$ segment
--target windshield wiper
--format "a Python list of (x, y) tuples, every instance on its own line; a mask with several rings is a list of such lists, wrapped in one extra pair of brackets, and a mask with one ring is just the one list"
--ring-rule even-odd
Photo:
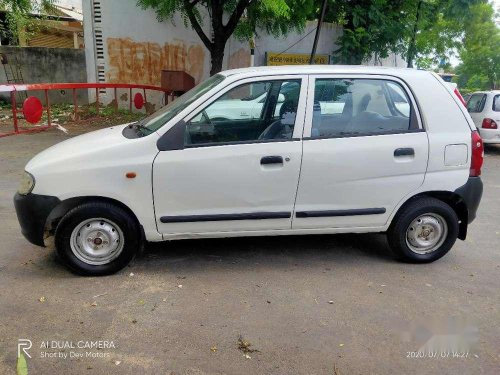
[(144, 135), (143, 136), (151, 134), (154, 131), (149, 128), (145, 126), (142, 123), (142, 119), (134, 124), (131, 125), (131, 128), (132, 127), (139, 132), (140, 130), (140, 134)]

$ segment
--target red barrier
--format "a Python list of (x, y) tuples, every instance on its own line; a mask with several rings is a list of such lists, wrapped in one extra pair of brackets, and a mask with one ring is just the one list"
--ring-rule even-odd
[[(76, 119), (78, 108), (76, 89), (95, 89), (96, 95), (96, 110), (99, 114), (99, 89), (113, 89), (114, 93), (114, 99), (115, 111), (118, 111), (118, 106), (117, 89), (129, 89), (129, 109), (131, 112), (133, 103), (137, 109), (141, 109), (146, 102), (146, 90), (158, 91), (165, 93), (165, 103), (170, 96), (173, 101), (174, 95), (172, 91), (157, 86), (134, 84), (90, 83), (51, 83), (49, 84), (28, 84), (0, 85), (0, 92), (10, 92), (13, 122), (13, 132), (0, 133), (0, 138), (6, 136), (24, 133), (36, 132), (46, 130), (52, 126), (51, 117), (50, 103), (48, 94), (49, 90), (72, 90), (74, 111)], [(36, 123), (40, 121), (43, 111), (47, 112), (47, 125), (34, 128), (24, 129), (20, 129), (18, 122), (16, 93), (28, 91), (44, 91), (45, 95), (45, 106), (44, 108), (40, 100), (32, 96), (28, 96), (23, 103), (23, 114), (25, 119), (30, 123)], [(138, 92), (132, 98), (132, 89), (142, 90), (142, 93)]]

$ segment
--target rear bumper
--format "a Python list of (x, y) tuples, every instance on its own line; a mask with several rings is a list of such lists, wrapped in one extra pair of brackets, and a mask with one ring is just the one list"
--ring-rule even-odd
[(483, 143), (488, 144), (499, 144), (500, 142), (500, 129), (488, 129), (480, 128), (479, 131), (481, 137), (483, 141)]
[(18, 220), (20, 224), (22, 233), (28, 241), (36, 245), (44, 247), (44, 231), (47, 218), (51, 212), (61, 201), (56, 197), (50, 196), (33, 194), (21, 195), (17, 192), (14, 198), (14, 203)]
[(475, 219), (477, 210), (482, 196), (483, 190), (483, 185), (482, 181), (480, 177), (469, 177), (467, 183), (456, 190), (455, 191), (463, 200), (467, 208), (468, 214), (468, 223), (471, 223)]

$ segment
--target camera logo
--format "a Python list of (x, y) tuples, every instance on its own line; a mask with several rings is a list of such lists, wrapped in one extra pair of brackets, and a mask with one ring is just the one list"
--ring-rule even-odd
[(21, 355), (21, 349), (27, 357), (31, 358), (30, 353), (29, 355), (28, 351), (32, 346), (32, 341), (28, 339), (18, 339), (18, 359)]

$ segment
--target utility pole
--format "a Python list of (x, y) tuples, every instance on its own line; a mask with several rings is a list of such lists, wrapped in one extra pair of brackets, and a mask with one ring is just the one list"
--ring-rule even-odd
[(327, 0), (323, 0), (319, 19), (318, 20), (318, 24), (316, 30), (313, 46), (310, 58), (309, 63), (311, 66), (314, 62), (315, 54), (316, 54), (317, 44), (319, 39), (321, 28), (321, 26), (323, 22), (326, 10), (327, 2)]

